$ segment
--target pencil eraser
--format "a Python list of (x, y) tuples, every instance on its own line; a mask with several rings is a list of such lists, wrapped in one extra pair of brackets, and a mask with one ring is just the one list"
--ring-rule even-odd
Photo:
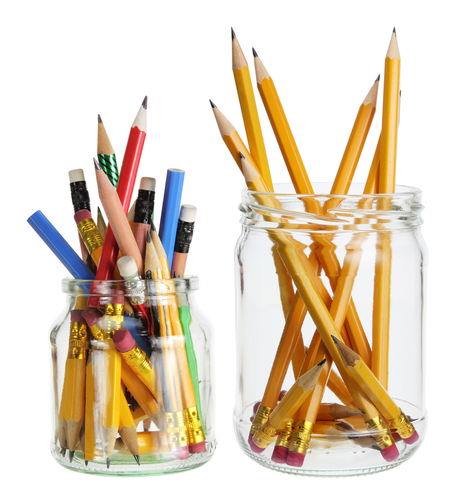
[(114, 332), (113, 339), (114, 344), (116, 348), (119, 352), (127, 352), (131, 350), (135, 345), (135, 341), (129, 331), (125, 328), (121, 328)]
[(82, 311), (82, 316), (89, 327), (94, 325), (101, 319), (103, 315), (100, 311), (96, 309), (91, 308), (84, 311)]
[(171, 457), (174, 459), (184, 460), (188, 458), (189, 456), (189, 448), (188, 446), (184, 446), (182, 447), (174, 448), (170, 450)]
[(121, 276), (127, 279), (130, 279), (137, 276), (139, 274), (136, 262), (133, 256), (128, 255), (120, 258), (117, 262), (118, 268)]
[(416, 442), (419, 438), (419, 433), (418, 435), (417, 431), (414, 431), (414, 434), (408, 438), (403, 438), (403, 441), (408, 444), (412, 444)]
[(278, 463), (285, 464), (287, 459), (288, 453), (289, 451), (287, 447), (283, 446), (275, 446), (271, 458), (271, 460)]
[(179, 219), (185, 222), (189, 222), (190, 223), (195, 222), (196, 215), (197, 209), (195, 206), (188, 204), (183, 204), (180, 210)]
[(391, 462), (395, 460), (399, 457), (399, 452), (397, 447), (396, 444), (393, 444), (380, 452), (383, 457), (387, 462)]
[(206, 446), (205, 441), (204, 441), (197, 443), (193, 443), (189, 445), (189, 449), (190, 453), (195, 454), (206, 452)]
[(279, 394), (278, 402), (279, 400), (280, 402), (285, 395), (287, 391), (286, 390), (282, 390)]
[(82, 220), (89, 219), (92, 217), (90, 212), (88, 210), (84, 209), (77, 211), (74, 215), (74, 217), (76, 224), (79, 224)]
[(143, 190), (150, 191), (155, 191), (156, 189), (156, 179), (151, 177), (142, 177), (141, 179), (139, 188)]
[(248, 441), (250, 448), (253, 452), (258, 454), (263, 452), (265, 448), (261, 448), (254, 443), (252, 439), (254, 437), (250, 434), (248, 438)]
[(288, 451), (287, 457), (286, 460), (286, 464), (295, 467), (302, 467), (303, 463), (304, 463), (305, 455), (301, 453), (297, 452)]
[(253, 407), (253, 416), (256, 415), (257, 412), (261, 403), (261, 401), (259, 401), (255, 403)]
[(82, 314), (83, 311), (81, 310), (72, 310), (70, 316), (71, 322), (80, 322), (84, 321)]
[(75, 170), (71, 170), (68, 172), (69, 178), (69, 182), (71, 183), (85, 181), (85, 178), (83, 169), (73, 169)]

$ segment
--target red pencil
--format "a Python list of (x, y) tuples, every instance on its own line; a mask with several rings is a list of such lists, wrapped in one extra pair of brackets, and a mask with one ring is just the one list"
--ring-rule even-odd
[[(147, 97), (145, 97), (131, 128), (119, 177), (117, 188), (117, 192), (126, 216), (129, 209), (139, 165), (147, 130)], [(117, 243), (110, 225), (108, 224), (101, 255), (95, 278), (96, 281), (112, 279), (116, 264), (119, 249)], [(88, 301), (88, 307), (99, 307), (99, 297), (90, 297)], [(89, 292), (92, 293), (93, 286)]]

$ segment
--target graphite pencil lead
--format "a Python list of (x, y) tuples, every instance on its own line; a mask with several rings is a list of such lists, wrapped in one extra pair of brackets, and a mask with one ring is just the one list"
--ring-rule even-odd
[(339, 341), (336, 337), (332, 335), (331, 338), (332, 336), (332, 338), (336, 345), (337, 343), (338, 345), (338, 341)]
[(395, 34), (396, 37), (396, 27), (394, 27), (393, 29), (393, 33)]
[(147, 109), (147, 97), (146, 95), (142, 103), (142, 107), (145, 109)]
[(231, 28), (231, 33), (232, 39), (233, 41), (236, 36), (234, 31), (232, 27)]
[(209, 99), (212, 108), (215, 109), (213, 108), (217, 108), (217, 106), (210, 100)]
[(108, 458), (106, 460), (107, 465), (107, 469), (111, 468), (110, 467), (110, 464), (111, 460), (112, 459)]
[(243, 159), (246, 157), (239, 151), (240, 158)]
[(380, 81), (380, 75), (381, 77), (380, 73), (375, 81)]
[(138, 465), (140, 466), (140, 457), (138, 455), (134, 455), (134, 457)]
[(151, 243), (152, 241), (150, 231), (147, 231), (147, 243)]
[(326, 362), (327, 361), (325, 357), (317, 366), (323, 366)]
[(74, 455), (75, 452), (73, 451), (69, 451), (69, 462), (72, 463)]
[(252, 52), (254, 57), (258, 57), (258, 55), (255, 49), (253, 48), (252, 47)]
[(99, 164), (95, 158), (93, 158), (94, 164), (96, 170), (101, 170), (101, 168)]
[(101, 117), (99, 113), (98, 116), (98, 123), (103, 123)]

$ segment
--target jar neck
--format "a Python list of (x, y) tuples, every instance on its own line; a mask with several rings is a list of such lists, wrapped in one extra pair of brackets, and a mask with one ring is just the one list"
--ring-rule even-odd
[[(110, 280), (100, 281), (68, 279), (62, 279), (61, 288), (64, 293), (71, 297), (77, 297), (82, 296), (87, 297), (96, 296), (102, 298), (110, 298), (119, 295), (131, 296), (131, 288), (126, 286), (133, 281), (117, 280)], [(142, 290), (148, 298), (150, 296), (159, 296), (168, 294), (181, 295), (190, 294), (199, 289), (199, 278), (195, 276), (190, 276), (183, 278), (175, 278), (167, 280), (138, 280), (138, 291)], [(93, 293), (89, 293), (92, 288)]]
[[(294, 231), (305, 231), (327, 233), (337, 233), (345, 231), (361, 231), (398, 230), (419, 227), (422, 223), (421, 213), (423, 208), (421, 201), (421, 191), (416, 188), (398, 185), (394, 194), (362, 194), (364, 186), (358, 183), (353, 183), (348, 195), (319, 194), (309, 195), (296, 195), (291, 184), (276, 184), (274, 193), (262, 193), (243, 189), (242, 194), (242, 202), (239, 207), (242, 213), (241, 224), (250, 229)], [(314, 190), (318, 193), (330, 192), (330, 184), (314, 184)]]

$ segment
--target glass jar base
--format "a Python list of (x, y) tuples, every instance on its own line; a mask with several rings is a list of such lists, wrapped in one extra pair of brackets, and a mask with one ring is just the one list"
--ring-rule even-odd
[(73, 458), (70, 462), (68, 452), (63, 456), (58, 447), (52, 444), (51, 449), (52, 455), (59, 464), (68, 469), (83, 473), (110, 476), (145, 476), (170, 474), (193, 469), (201, 466), (208, 462), (212, 457), (215, 451), (217, 445), (216, 441), (206, 442), (206, 451), (198, 454), (191, 454), (186, 460), (172, 460), (168, 453), (164, 453), (140, 456), (140, 467), (135, 463), (135, 459), (131, 455), (114, 453), (109, 468), (105, 461), (90, 461), (86, 464), (82, 452), (76, 451)]
[(279, 463), (272, 460), (273, 444), (261, 453), (254, 453), (250, 448), (248, 438), (251, 427), (250, 417), (252, 412), (250, 407), (243, 416), (234, 414), (234, 428), (237, 440), (243, 452), (254, 461), (267, 468), (288, 474), (318, 477), (340, 477), (372, 474), (381, 472), (396, 467), (410, 458), (417, 450), (425, 434), (427, 420), (425, 415), (413, 423), (422, 439), (410, 446), (400, 440), (396, 442), (400, 457), (391, 462), (385, 461), (379, 451), (361, 446), (356, 443), (356, 439), (348, 439), (344, 436), (336, 435), (323, 435), (313, 434), (303, 465), (299, 467), (291, 466), (285, 463)]

